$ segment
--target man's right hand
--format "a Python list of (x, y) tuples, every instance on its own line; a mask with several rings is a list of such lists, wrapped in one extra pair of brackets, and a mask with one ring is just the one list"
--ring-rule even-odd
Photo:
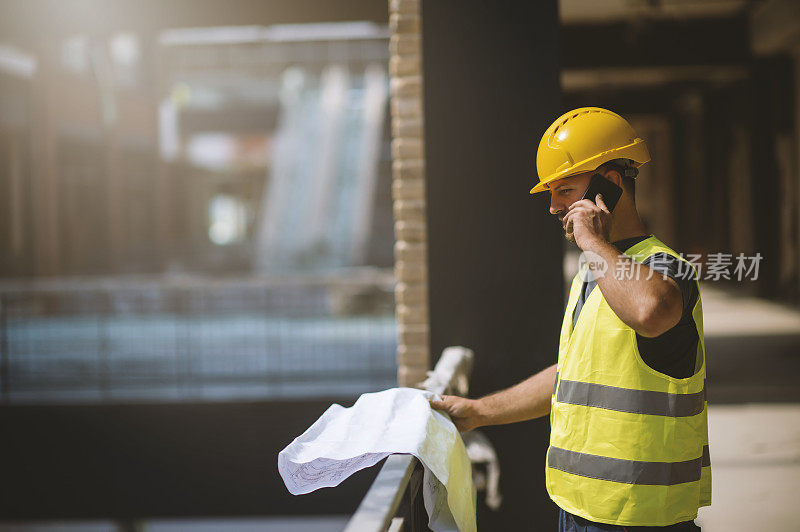
[(449, 414), (457, 429), (461, 432), (466, 432), (476, 428), (482, 426), (481, 417), (478, 412), (478, 408), (479, 400), (473, 400), (457, 396), (447, 395), (449, 396), (442, 396), (442, 401), (430, 400), (431, 407)]

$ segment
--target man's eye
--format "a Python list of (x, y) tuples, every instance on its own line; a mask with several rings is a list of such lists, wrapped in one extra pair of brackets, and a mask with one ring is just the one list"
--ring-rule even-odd
[(572, 191), (572, 189), (568, 189), (564, 188), (559, 190), (559, 193), (563, 195), (567, 195), (565, 194)]

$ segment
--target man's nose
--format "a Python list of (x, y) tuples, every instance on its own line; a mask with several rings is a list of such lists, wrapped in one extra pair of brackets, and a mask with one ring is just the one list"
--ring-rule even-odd
[(558, 202), (554, 196), (551, 196), (550, 206), (549, 210), (550, 214), (554, 215), (556, 214), (563, 209), (562, 205)]

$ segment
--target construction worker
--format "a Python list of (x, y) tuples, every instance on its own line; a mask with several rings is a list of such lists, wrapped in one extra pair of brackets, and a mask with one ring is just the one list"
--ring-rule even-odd
[[(694, 267), (644, 228), (635, 204), (635, 180), (640, 166), (651, 159), (647, 147), (626, 120), (611, 111), (595, 107), (575, 109), (559, 117), (544, 133), (537, 152), (538, 183), (530, 192), (550, 191), (550, 213), (558, 217), (567, 238), (583, 251), (582, 266), (573, 281), (561, 330), (557, 363), (510, 388), (479, 399), (445, 396), (431, 405), (448, 413), (461, 432), (481, 426), (518, 422), (550, 414), (551, 434), (546, 460), (546, 486), (551, 499), (560, 507), (559, 531), (642, 530), (652, 527), (668, 530), (699, 530), (693, 521), (699, 507), (710, 504), (711, 485), (705, 394), (705, 362), (701, 300)], [(612, 210), (601, 194), (582, 200), (595, 173), (623, 190)]]

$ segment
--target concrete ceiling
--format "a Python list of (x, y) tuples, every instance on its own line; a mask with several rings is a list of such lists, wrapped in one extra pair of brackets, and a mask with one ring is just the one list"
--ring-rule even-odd
[(746, 9), (751, 2), (747, 0), (559, 0), (560, 16), (561, 22), (565, 24), (587, 24), (604, 23), (641, 18), (674, 19), (723, 17), (736, 15)]

